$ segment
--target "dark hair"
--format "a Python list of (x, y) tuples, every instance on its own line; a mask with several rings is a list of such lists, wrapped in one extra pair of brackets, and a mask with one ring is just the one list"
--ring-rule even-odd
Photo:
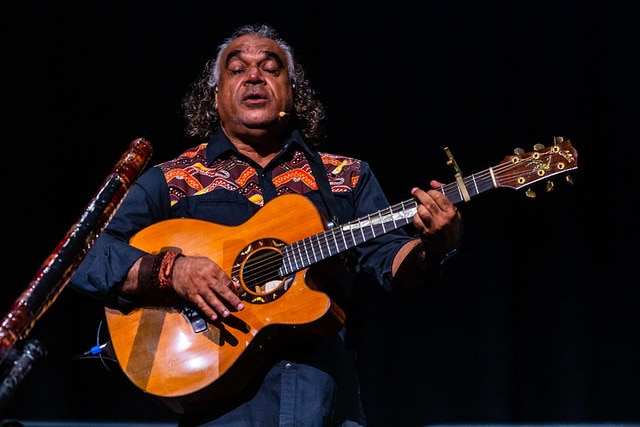
[(194, 82), (182, 102), (186, 124), (186, 132), (187, 136), (206, 138), (210, 137), (219, 123), (219, 117), (214, 105), (215, 101), (214, 92), (219, 80), (221, 59), (222, 53), (234, 39), (248, 34), (270, 39), (276, 42), (285, 52), (288, 72), (292, 83), (293, 97), (293, 110), (292, 119), (306, 141), (312, 146), (317, 147), (326, 138), (324, 126), (322, 122), (325, 117), (325, 108), (306, 78), (303, 68), (296, 60), (293, 50), (288, 43), (282, 39), (274, 28), (267, 24), (255, 24), (243, 26), (238, 28), (218, 46), (216, 56), (207, 62), (200, 78)]

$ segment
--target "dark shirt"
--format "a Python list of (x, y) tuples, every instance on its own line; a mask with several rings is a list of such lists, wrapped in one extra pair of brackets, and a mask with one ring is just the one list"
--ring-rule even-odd
[[(129, 269), (144, 252), (128, 244), (133, 235), (154, 223), (171, 218), (193, 218), (231, 227), (241, 227), (265, 205), (277, 197), (286, 194), (301, 194), (311, 200), (322, 218), (336, 217), (341, 223), (360, 218), (389, 206), (387, 199), (368, 164), (356, 159), (325, 153), (317, 153), (308, 147), (297, 131), (292, 132), (280, 154), (263, 168), (239, 153), (224, 134), (218, 129), (208, 143), (191, 148), (176, 158), (148, 169), (134, 185), (103, 233), (99, 237), (70, 281), (71, 287), (103, 301), (106, 306), (128, 312), (136, 305), (117, 293), (118, 285), (123, 282)], [(339, 397), (344, 365), (346, 350), (330, 340), (325, 340), (308, 351), (299, 350), (294, 357), (283, 356), (287, 361), (277, 365), (266, 377), (274, 382), (261, 388), (277, 387), (279, 393), (292, 393), (290, 402), (300, 401), (304, 388), (303, 380), (321, 396), (326, 392), (334, 397), (323, 403), (329, 414), (336, 399), (331, 390), (337, 380)], [(370, 286), (390, 287), (392, 261), (397, 252), (409, 239), (404, 230), (398, 229), (361, 244), (352, 250), (353, 275)], [(316, 181), (325, 177), (314, 177), (310, 160), (319, 154), (338, 211), (329, 213)], [(262, 402), (258, 394), (243, 409), (239, 408), (224, 417), (227, 422), (248, 417), (242, 412), (251, 404), (281, 420), (283, 425), (297, 425), (284, 422), (286, 409)], [(352, 283), (339, 282), (341, 286), (322, 289), (342, 306), (347, 307)], [(292, 369), (298, 372), (298, 388), (286, 388), (288, 374)], [(304, 222), (306, 218), (297, 218), (295, 212), (282, 212), (282, 221)], [(341, 414), (336, 416), (361, 422), (355, 415)], [(268, 236), (269, 230), (264, 230), (265, 237), (279, 237)], [(308, 394), (302, 401), (311, 401)], [(342, 350), (345, 354), (335, 357)], [(192, 423), (203, 423), (204, 419)]]

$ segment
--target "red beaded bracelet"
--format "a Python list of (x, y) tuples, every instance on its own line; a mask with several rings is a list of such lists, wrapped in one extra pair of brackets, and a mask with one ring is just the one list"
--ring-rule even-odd
[(172, 277), (174, 265), (177, 258), (183, 255), (178, 251), (168, 250), (162, 252), (155, 257), (151, 272), (151, 279), (153, 284), (157, 286), (158, 289), (163, 289), (170, 288), (172, 284)]

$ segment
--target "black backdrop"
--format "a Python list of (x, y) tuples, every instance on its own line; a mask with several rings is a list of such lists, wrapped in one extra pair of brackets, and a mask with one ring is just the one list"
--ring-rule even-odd
[[(330, 144), (324, 148), (369, 160), (393, 203), (407, 199), (412, 185), (427, 186), (430, 179), (455, 180), (442, 148), (448, 145), (465, 175), (495, 165), (519, 146), (529, 152), (535, 143), (552, 144), (554, 135), (570, 139), (579, 153), (579, 170), (572, 174), (575, 186), (556, 179), (556, 190), (528, 200), (521, 191), (501, 189), (484, 194), (461, 206), (465, 219), (465, 242), (439, 285), (414, 295), (393, 298), (370, 291), (362, 354), (373, 425), (418, 425), (440, 423), (549, 423), (640, 422), (640, 291), (634, 268), (638, 258), (635, 161), (639, 102), (634, 65), (638, 57), (637, 15), (628, 2), (569, 1), (279, 2), (179, 2), (85, 0), (73, 2), (32, 1), (3, 3), (1, 17), (2, 81), (2, 241), (0, 307), (5, 313), (84, 208), (133, 138), (146, 137), (154, 146), (153, 164), (186, 149), (178, 102), (222, 38), (239, 24), (261, 21), (273, 23), (292, 44), (329, 109)], [(70, 360), (95, 344), (102, 308), (67, 288), (43, 316), (29, 336), (43, 341), (49, 356), (37, 363), (19, 388), (5, 416), (20, 419), (69, 420), (172, 421), (175, 416), (122, 378), (115, 367), (95, 360)]]

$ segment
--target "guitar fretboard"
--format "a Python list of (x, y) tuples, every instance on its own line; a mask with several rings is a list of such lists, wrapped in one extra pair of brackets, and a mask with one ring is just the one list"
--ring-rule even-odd
[[(370, 240), (390, 232), (413, 222), (413, 217), (417, 210), (417, 202), (412, 198), (385, 209), (378, 211), (367, 216), (330, 229), (293, 243), (283, 248), (283, 263), (278, 272), (282, 277), (308, 267), (318, 262), (345, 251)], [(470, 197), (472, 197), (496, 187), (491, 168), (463, 178), (464, 185)], [(457, 182), (453, 182), (438, 188), (454, 205), (465, 199), (463, 192)]]

